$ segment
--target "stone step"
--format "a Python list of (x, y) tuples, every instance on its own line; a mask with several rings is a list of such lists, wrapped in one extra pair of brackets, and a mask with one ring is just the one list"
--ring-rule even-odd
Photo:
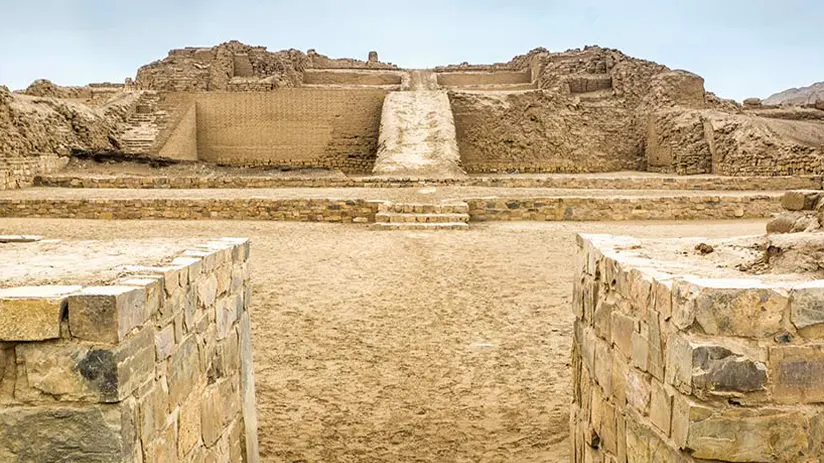
[(450, 222), (428, 223), (410, 222), (412, 223), (385, 223), (378, 222), (371, 224), (372, 228), (380, 230), (465, 230), (469, 228), (469, 224), (464, 222)]
[(437, 204), (425, 203), (384, 203), (379, 206), (378, 212), (405, 214), (415, 213), (428, 214), (468, 214), (469, 210), (468, 204), (464, 202), (458, 202), (456, 203)]
[(451, 213), (399, 213), (381, 212), (376, 215), (376, 222), (385, 223), (468, 223), (470, 218), (469, 214)]

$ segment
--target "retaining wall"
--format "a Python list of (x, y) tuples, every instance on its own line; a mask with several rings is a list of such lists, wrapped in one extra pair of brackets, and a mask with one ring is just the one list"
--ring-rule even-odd
[(244, 239), (223, 239), (189, 250), (163, 266), (123, 268), (124, 277), (105, 286), (48, 286), (0, 288), (0, 461), (87, 461), (91, 462), (258, 461), (257, 439), (249, 309), (249, 242)]
[[(766, 284), (754, 277), (742, 279), (700, 278), (667, 271), (680, 265), (678, 256), (671, 262), (655, 262), (646, 257), (641, 241), (601, 235), (579, 236), (573, 308), (576, 315), (573, 348), (573, 401), (571, 422), (574, 462), (583, 462), (813, 462), (824, 458), (824, 343), (824, 318), (819, 308), (824, 301), (824, 286), (821, 281)], [(711, 273), (716, 265), (709, 264), (700, 274)]]
[(280, 89), (272, 92), (251, 92), (203, 93), (197, 95), (197, 144), (198, 158), (203, 161), (236, 166), (270, 166), (338, 168), (346, 172), (370, 172), (376, 155), (382, 105), (387, 92), (383, 90), (364, 90)]
[(795, 189), (818, 190), (822, 189), (822, 176), (767, 177), (699, 177), (695, 176), (675, 177), (606, 177), (565, 176), (545, 177), (484, 177), (419, 179), (405, 178), (366, 177), (327, 178), (250, 176), (200, 177), (132, 176), (98, 177), (53, 174), (36, 176), (35, 184), (39, 186), (86, 188), (135, 188), (148, 189), (159, 188), (182, 189), (222, 188), (339, 187), (392, 188), (426, 185), (522, 188), (649, 190), (707, 190), (730, 191), (762, 191)]
[(65, 167), (68, 162), (68, 157), (63, 157), (52, 154), (32, 154), (27, 156), (17, 157), (0, 157), (0, 190), (9, 189), (21, 188), (33, 185), (35, 177), (53, 172)]
[[(178, 199), (167, 198), (163, 199), (0, 199), (0, 217), (75, 218), (102, 219), (217, 219), (262, 220), (363, 223), (374, 222), (380, 200), (352, 199), (348, 200), (326, 199)], [(599, 221), (654, 220), (742, 219), (767, 218), (781, 210), (779, 193), (735, 196), (702, 196), (578, 197), (463, 199), (469, 204), (471, 221)]]

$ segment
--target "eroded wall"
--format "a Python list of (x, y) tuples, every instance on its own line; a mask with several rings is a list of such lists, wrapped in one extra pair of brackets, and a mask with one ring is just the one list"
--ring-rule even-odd
[(105, 286), (82, 285), (0, 288), (0, 441), (0, 461), (92, 461), (97, 462), (258, 461), (249, 308), (249, 242), (242, 239), (224, 239), (193, 248), (163, 266), (123, 268), (124, 277)]
[(197, 96), (197, 134), (198, 156), (200, 160), (228, 165), (245, 166), (320, 167), (338, 168), (346, 172), (369, 172), (375, 160), (382, 105), (387, 92), (380, 90), (367, 90), (283, 89), (275, 92), (259, 93), (204, 93)]
[[(573, 348), (573, 400), (571, 422), (574, 462), (613, 461), (676, 463), (707, 461), (730, 462), (789, 462), (818, 461), (824, 454), (824, 388), (820, 380), (824, 365), (824, 353), (821, 343), (824, 321), (818, 309), (824, 297), (821, 281), (767, 284), (752, 276), (745, 279), (701, 278), (669, 273), (664, 269), (679, 267), (677, 262), (657, 263), (649, 259), (638, 240), (600, 235), (579, 236), (573, 307), (576, 315)], [(703, 276), (716, 271), (713, 263), (699, 274)]]
[(565, 97), (540, 91), (508, 93), (479, 93), (450, 91), (449, 95), (453, 111), (462, 164), (467, 172), (602, 172), (628, 170), (645, 170), (643, 151), (644, 135), (632, 112), (618, 105), (582, 104), (570, 105)]

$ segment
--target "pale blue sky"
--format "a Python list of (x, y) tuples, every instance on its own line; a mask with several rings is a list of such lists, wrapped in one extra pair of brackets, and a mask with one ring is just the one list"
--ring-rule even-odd
[(14, 89), (23, 88), (36, 78), (46, 77), (63, 86), (102, 81), (120, 81), (134, 74), (140, 65), (165, 57), (169, 49), (187, 46), (209, 46), (233, 39), (275, 50), (287, 48), (310, 49), (335, 57), (366, 58), (368, 50), (378, 50), (382, 59), (406, 67), (425, 67), (467, 61), (474, 63), (500, 62), (539, 46), (558, 51), (593, 44), (620, 49), (630, 55), (698, 73), (706, 79), (706, 88), (728, 98), (764, 97), (784, 89), (824, 80), (824, 2), (817, 0), (612, 0), (418, 0), (414, 1), (330, 0), (233, 0), (0, 0), (0, 83)]

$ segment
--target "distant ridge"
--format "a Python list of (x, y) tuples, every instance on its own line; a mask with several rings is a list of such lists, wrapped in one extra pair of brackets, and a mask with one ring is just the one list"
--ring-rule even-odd
[(775, 94), (764, 100), (764, 104), (774, 105), (775, 104), (813, 104), (819, 100), (824, 101), (824, 82), (818, 82), (806, 87), (789, 89)]

